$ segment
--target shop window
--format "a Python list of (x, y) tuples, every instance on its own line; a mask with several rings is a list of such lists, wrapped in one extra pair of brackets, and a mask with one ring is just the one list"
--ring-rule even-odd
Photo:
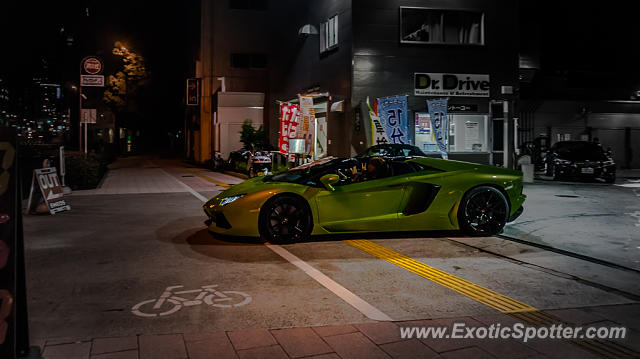
[[(448, 152), (452, 153), (459, 152), (488, 152), (488, 115), (464, 114), (454, 114), (447, 115), (448, 121), (448, 128), (446, 141)], [(415, 124), (415, 142), (416, 146), (426, 153), (438, 153), (438, 148), (434, 136), (433, 136), (428, 113), (416, 113)]]
[(229, 9), (250, 10), (267, 10), (267, 0), (229, 0)]
[(267, 58), (265, 54), (240, 54), (236, 53), (231, 55), (231, 67), (236, 68), (266, 68), (267, 64)]
[(321, 53), (337, 48), (338, 44), (338, 15), (334, 15), (334, 16), (328, 19), (329, 20), (320, 24), (320, 51)]
[(401, 43), (425, 44), (446, 44), (469, 45), (484, 45), (484, 13), (465, 10), (451, 10), (409, 7), (400, 7), (400, 39)]

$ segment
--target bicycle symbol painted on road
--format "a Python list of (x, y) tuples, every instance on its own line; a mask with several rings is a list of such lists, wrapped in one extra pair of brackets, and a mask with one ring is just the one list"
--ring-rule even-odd
[[(175, 291), (177, 289), (184, 287), (180, 285), (167, 287), (160, 297), (156, 299), (145, 300), (133, 306), (131, 312), (135, 315), (142, 317), (151, 317), (166, 316), (174, 313), (185, 307), (203, 304), (221, 308), (230, 308), (243, 306), (252, 301), (252, 297), (244, 292), (236, 291), (219, 291), (215, 289), (219, 285), (210, 285), (202, 286), (200, 289)], [(193, 299), (186, 299), (181, 296), (186, 295), (194, 295)]]

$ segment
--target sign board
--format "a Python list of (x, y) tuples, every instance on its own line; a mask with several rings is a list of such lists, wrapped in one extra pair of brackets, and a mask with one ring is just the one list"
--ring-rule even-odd
[(82, 62), (82, 69), (84, 73), (91, 75), (96, 75), (101, 73), (103, 69), (102, 61), (98, 58), (94, 56), (91, 56), (84, 58)]
[(104, 75), (81, 75), (81, 86), (88, 87), (104, 87)]
[(469, 97), (490, 97), (490, 86), (489, 75), (479, 74), (457, 74), (435, 73), (414, 73), (414, 94), (417, 96), (435, 96), (452, 97), (456, 96)]
[(199, 79), (195, 78), (188, 78), (186, 85), (186, 99), (187, 105), (192, 106), (198, 106), (200, 97), (200, 83)]
[(84, 123), (88, 123), (95, 124), (96, 122), (97, 113), (96, 109), (81, 109), (81, 122)]
[(40, 192), (49, 210), (52, 215), (59, 212), (71, 210), (71, 208), (64, 199), (63, 190), (58, 179), (56, 167), (49, 168), (35, 169), (34, 171), (31, 189), (28, 204), (29, 208), (31, 205), (32, 197), (35, 189), (34, 186), (34, 181), (37, 181)]
[(478, 105), (474, 104), (449, 104), (448, 107), (448, 112), (478, 112)]

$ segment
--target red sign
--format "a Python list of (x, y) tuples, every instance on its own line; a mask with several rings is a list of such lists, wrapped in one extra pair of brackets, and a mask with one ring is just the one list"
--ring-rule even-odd
[(98, 58), (94, 57), (88, 57), (84, 59), (83, 64), (83, 68), (86, 73), (94, 75), (100, 73), (102, 70), (102, 63)]
[(281, 116), (280, 120), (281, 124), (280, 132), (279, 147), (280, 152), (284, 154), (289, 154), (289, 138), (296, 138), (296, 132), (298, 124), (298, 119), (300, 110), (298, 106), (290, 104), (283, 103), (280, 110)]

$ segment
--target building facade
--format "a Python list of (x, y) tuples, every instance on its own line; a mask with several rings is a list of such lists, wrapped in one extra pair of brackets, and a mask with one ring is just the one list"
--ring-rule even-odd
[[(272, 0), (264, 6), (263, 18), (250, 26), (228, 30), (228, 34), (251, 46), (253, 53), (267, 51), (266, 82), (254, 81), (256, 87), (242, 89), (264, 93), (264, 123), (273, 145), (278, 143), (280, 102), (296, 102), (299, 94), (313, 95), (318, 131), (317, 144), (319, 155), (350, 156), (362, 151), (371, 144), (371, 126), (365, 101), (388, 96), (406, 95), (408, 100), (408, 115), (409, 141), (425, 149), (432, 149), (420, 131), (416, 132), (416, 119), (427, 116), (427, 99), (447, 97), (449, 104), (449, 158), (496, 164), (513, 161), (513, 157), (514, 141), (513, 115), (517, 97), (514, 90), (518, 84), (518, 55), (517, 2), (508, 0), (413, 1), (403, 0), (384, 1), (380, 0), (321, 1)], [(442, 92), (440, 88), (431, 88), (432, 79), (444, 79), (458, 91)], [(205, 8), (214, 2), (203, 0), (203, 30), (206, 24)], [(212, 72), (218, 77), (234, 74), (234, 69), (228, 68), (226, 72)], [(245, 23), (250, 15), (244, 14), (244, 20), (227, 18), (218, 20)], [(202, 36), (202, 47), (217, 44)], [(231, 7), (234, 1), (217, 3), (214, 7)], [(203, 97), (212, 92), (203, 84)], [(252, 39), (256, 31), (266, 38)], [(201, 81), (207, 81), (204, 72)], [(219, 11), (233, 13), (231, 9)], [(217, 64), (224, 70), (225, 64)], [(208, 60), (201, 58), (204, 65)]]

